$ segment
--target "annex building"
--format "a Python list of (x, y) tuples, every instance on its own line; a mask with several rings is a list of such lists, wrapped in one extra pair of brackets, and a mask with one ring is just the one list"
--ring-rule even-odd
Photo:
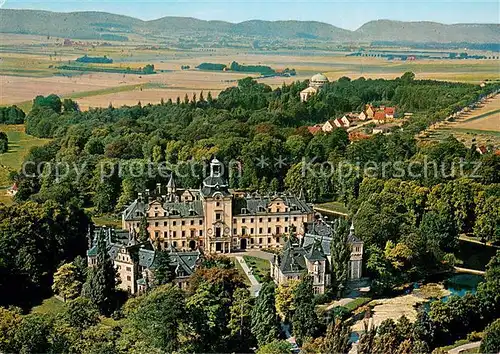
[[(95, 229), (93, 233), (88, 233), (89, 247), (87, 254), (88, 265), (92, 267), (96, 264), (98, 252), (98, 243), (99, 237), (104, 240), (106, 249), (118, 274), (120, 281), (119, 288), (132, 294), (141, 293), (145, 292), (151, 285), (154, 280), (154, 271), (158, 252), (150, 241), (141, 243), (137, 241), (136, 234), (133, 230), (127, 231), (117, 230), (105, 227)], [(182, 289), (187, 289), (190, 276), (202, 260), (203, 256), (199, 251), (181, 252), (171, 247), (167, 250), (170, 260), (170, 266), (175, 275), (174, 283)]]
[(203, 182), (199, 189), (186, 189), (178, 188), (172, 175), (165, 189), (159, 184), (154, 192), (147, 190), (128, 206), (122, 214), (122, 228), (126, 230), (138, 230), (142, 219), (146, 218), (151, 240), (164, 249), (172, 247), (181, 251), (193, 251), (198, 250), (208, 253), (228, 253), (234, 250), (257, 249), (277, 249), (285, 246), (285, 239), (293, 226), (299, 236), (304, 234), (304, 224), (313, 221), (314, 212), (304, 199), (288, 193), (276, 193), (272, 195), (250, 194), (229, 189), (223, 174), (223, 164), (214, 158), (210, 164), (210, 174)]
[[(323, 294), (331, 284), (331, 257), (332, 235), (333, 231), (332, 227), (320, 219), (305, 225), (305, 232), (303, 236), (292, 239), (287, 242), (283, 250), (282, 255), (275, 255), (274, 259), (271, 265), (271, 276), (276, 284), (286, 284), (290, 279), (298, 280), (305, 273), (309, 274), (313, 280), (314, 294)], [(363, 242), (355, 236), (353, 224), (351, 226), (347, 241), (351, 248), (351, 254), (348, 266), (348, 280), (355, 280), (362, 277), (362, 266)]]

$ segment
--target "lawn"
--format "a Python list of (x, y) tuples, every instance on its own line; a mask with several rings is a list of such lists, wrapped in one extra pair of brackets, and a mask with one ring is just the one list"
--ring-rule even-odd
[(25, 129), (24, 125), (0, 125), (0, 131), (6, 132), (9, 140), (9, 151), (3, 154), (0, 154), (0, 202), (9, 202), (10, 198), (6, 197), (6, 189), (10, 186), (9, 175), (11, 171), (19, 171), (25, 158), (31, 148), (34, 147), (43, 145), (50, 141), (49, 139), (41, 139), (25, 134)]
[[(113, 227), (117, 229), (121, 229), (122, 227), (122, 222), (120, 217), (119, 216), (111, 215), (101, 215), (99, 216), (94, 216), (93, 215), (92, 220), (96, 226), (106, 226)], [(92, 211), (89, 209), (85, 211)]]
[(331, 201), (333, 202), (329, 202), (321, 204), (316, 204), (315, 207), (325, 209), (331, 211), (335, 213), (344, 214), (348, 214), (348, 210), (346, 206), (345, 207), (343, 203), (339, 202)]
[(262, 283), (266, 277), (267, 276), (269, 275), (270, 271), (270, 262), (267, 260), (251, 256), (244, 255), (243, 257), (248, 266), (251, 268), (253, 274), (258, 282)]
[(52, 298), (45, 299), (42, 303), (42, 304), (34, 307), (31, 311), (32, 313), (43, 314), (54, 314), (61, 313), (64, 309), (66, 304), (55, 297), (50, 297)]

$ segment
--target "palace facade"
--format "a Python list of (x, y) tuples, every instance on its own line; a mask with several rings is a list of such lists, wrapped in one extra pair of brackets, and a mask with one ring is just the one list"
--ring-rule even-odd
[(146, 218), (151, 240), (163, 248), (173, 247), (182, 251), (199, 250), (209, 253), (228, 253), (234, 250), (282, 248), (291, 229), (295, 229), (298, 235), (304, 235), (304, 224), (313, 221), (314, 212), (304, 199), (288, 193), (277, 193), (273, 195), (262, 195), (258, 193), (247, 193), (230, 190), (223, 174), (223, 164), (214, 158), (210, 164), (210, 174), (199, 189), (186, 189), (178, 188), (172, 175), (165, 189), (159, 184), (154, 192), (147, 190), (128, 206), (122, 215), (122, 227), (126, 230), (138, 230), (142, 220)]

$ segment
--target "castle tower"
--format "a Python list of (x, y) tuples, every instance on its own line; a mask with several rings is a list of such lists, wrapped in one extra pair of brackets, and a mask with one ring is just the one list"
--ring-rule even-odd
[(232, 240), (232, 196), (228, 189), (228, 184), (224, 178), (224, 166), (220, 161), (215, 158), (210, 162), (210, 174), (203, 182), (201, 193), (204, 203), (205, 231), (205, 244), (209, 253), (215, 252), (224, 253), (230, 252)]

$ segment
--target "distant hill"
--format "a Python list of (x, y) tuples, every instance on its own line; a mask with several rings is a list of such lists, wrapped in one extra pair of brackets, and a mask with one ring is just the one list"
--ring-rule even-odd
[(368, 22), (355, 31), (363, 40), (374, 41), (399, 41), (422, 42), (428, 41), (445, 43), (450, 42), (492, 43), (497, 43), (500, 39), (500, 25), (496, 24), (457, 24), (447, 25), (434, 22), (406, 22), (387, 20), (377, 20)]
[(114, 35), (126, 36), (134, 34), (153, 38), (183, 36), (234, 36), (252, 38), (312, 39), (321, 41), (346, 42), (389, 41), (431, 42), (451, 42), (496, 43), (500, 37), (500, 26), (496, 24), (463, 24), (447, 25), (431, 22), (405, 22), (382, 20), (368, 22), (355, 31), (345, 30), (326, 23), (311, 21), (272, 21), (252, 20), (234, 24), (222, 21), (208, 21), (185, 17), (165, 17), (149, 21), (144, 21), (130, 17), (100, 12), (86, 12), (58, 13), (46, 11), (28, 10), (0, 9), (0, 32), (25, 34), (46, 35), (79, 39), (104, 39)]

